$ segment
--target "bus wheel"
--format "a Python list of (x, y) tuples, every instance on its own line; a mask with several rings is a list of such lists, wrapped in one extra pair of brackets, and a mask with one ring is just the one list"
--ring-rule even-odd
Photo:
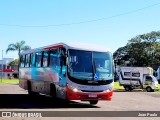
[(55, 85), (51, 84), (50, 87), (50, 95), (54, 98), (56, 98), (56, 89)]
[(153, 90), (149, 85), (147, 88), (146, 86), (146, 91), (149, 92), (153, 92)]
[(38, 95), (40, 94), (31, 90), (31, 83), (32, 82), (28, 81), (28, 94), (32, 96), (34, 95)]
[(89, 101), (91, 105), (96, 105), (98, 102), (98, 100), (93, 100)]

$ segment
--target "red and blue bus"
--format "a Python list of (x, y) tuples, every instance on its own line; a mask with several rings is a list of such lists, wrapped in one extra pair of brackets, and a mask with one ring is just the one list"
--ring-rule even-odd
[(65, 44), (67, 43), (59, 43), (48, 46), (42, 47), (21, 52), (20, 56), (19, 75), (19, 86), (24, 89), (29, 91), (27, 92), (32, 95), (40, 93), (63, 99), (70, 100), (74, 100), (89, 101), (91, 105), (97, 104), (99, 100), (110, 100), (112, 99), (114, 79), (114, 71), (112, 55), (110, 51), (105, 48), (101, 46), (87, 44), (73, 43)]

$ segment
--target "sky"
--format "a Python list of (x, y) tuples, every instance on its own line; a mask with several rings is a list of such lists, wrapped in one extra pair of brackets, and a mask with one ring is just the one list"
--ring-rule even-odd
[(2, 58), (2, 50), (3, 52), (3, 58), (18, 58), (17, 52), (5, 52), (9, 44), (19, 42), (22, 40), (26, 41), (26, 45), (28, 45), (32, 48), (36, 48), (61, 42), (80, 42), (84, 43), (95, 44), (106, 47), (113, 53), (120, 47), (125, 46), (130, 39), (138, 35), (151, 32), (152, 31), (160, 31), (160, 0), (96, 0), (22, 0), (0, 0), (0, 59)]

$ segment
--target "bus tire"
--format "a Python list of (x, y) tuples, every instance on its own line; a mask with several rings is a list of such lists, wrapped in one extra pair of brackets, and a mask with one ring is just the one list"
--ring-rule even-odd
[(90, 101), (90, 105), (96, 105), (98, 102), (98, 100), (90, 100), (89, 103)]
[(149, 92), (153, 92), (153, 90), (149, 85), (147, 88), (146, 86), (146, 91)]
[(31, 82), (29, 81), (27, 82), (28, 88), (28, 93), (30, 96), (39, 95), (39, 93), (32, 91), (31, 84)]
[(56, 88), (54, 84), (51, 84), (50, 87), (50, 95), (54, 98), (56, 98)]

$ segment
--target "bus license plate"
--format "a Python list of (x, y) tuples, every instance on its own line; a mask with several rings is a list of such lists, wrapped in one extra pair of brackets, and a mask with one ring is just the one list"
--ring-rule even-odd
[(89, 98), (90, 97), (94, 98), (97, 97), (97, 94), (89, 94)]

